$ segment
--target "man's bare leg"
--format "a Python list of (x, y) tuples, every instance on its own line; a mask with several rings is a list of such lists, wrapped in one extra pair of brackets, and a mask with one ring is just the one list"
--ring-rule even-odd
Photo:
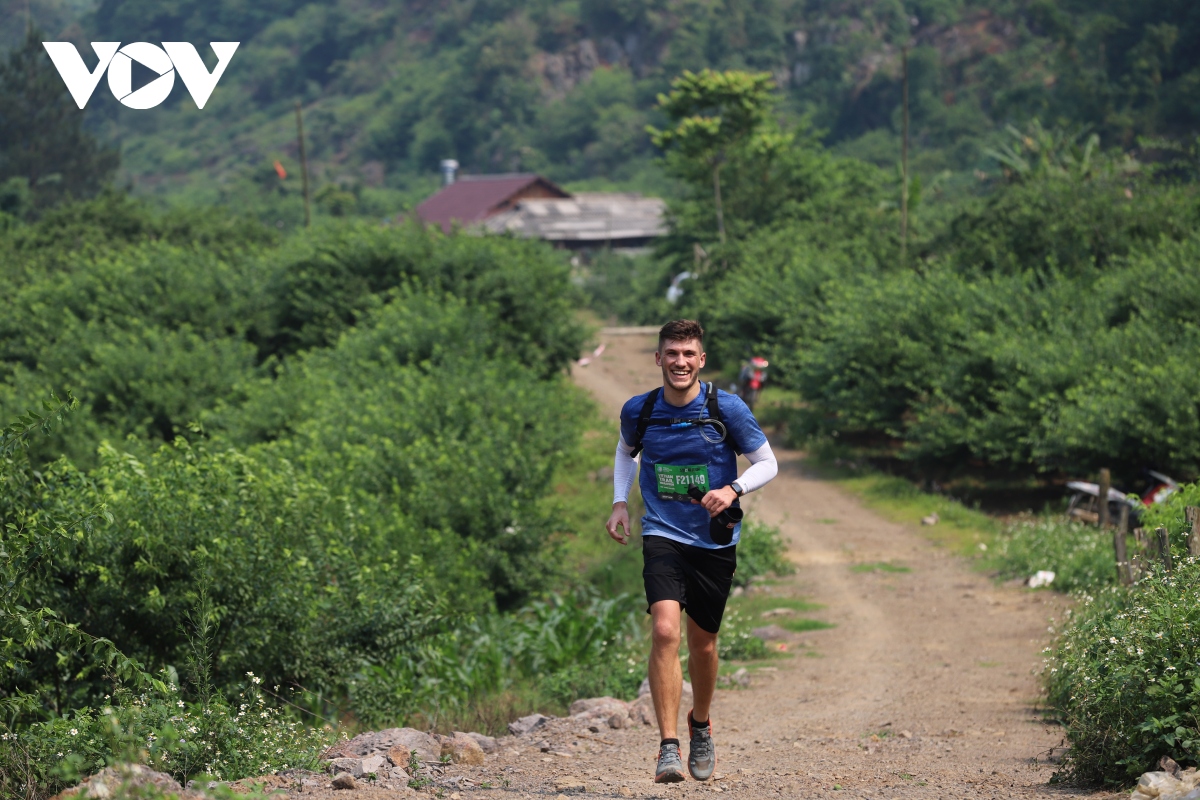
[(677, 739), (677, 724), (682, 686), (682, 676), (678, 652), (681, 639), (681, 608), (678, 601), (662, 600), (651, 605), (650, 610), (652, 618), (652, 649), (649, 666), (650, 688), (662, 739)]
[(709, 720), (710, 706), (715, 690), (719, 666), (717, 646), (717, 634), (707, 632), (701, 628), (689, 617), (687, 623), (687, 632), (689, 651), (688, 669), (694, 697), (692, 713), (694, 721), (703, 722)]

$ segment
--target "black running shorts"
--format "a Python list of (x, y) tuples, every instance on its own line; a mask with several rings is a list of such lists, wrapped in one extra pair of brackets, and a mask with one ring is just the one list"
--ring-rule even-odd
[(714, 634), (718, 632), (736, 568), (736, 546), (712, 549), (683, 544), (662, 536), (646, 535), (642, 541), (644, 561), (643, 574), (648, 606), (663, 600), (676, 600), (701, 629)]

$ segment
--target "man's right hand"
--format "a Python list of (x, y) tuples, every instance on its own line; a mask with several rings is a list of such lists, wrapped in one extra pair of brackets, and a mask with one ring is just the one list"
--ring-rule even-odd
[(606, 529), (611, 538), (625, 546), (628, 542), (630, 527), (628, 508), (626, 502), (618, 502), (613, 505), (612, 512), (606, 524)]

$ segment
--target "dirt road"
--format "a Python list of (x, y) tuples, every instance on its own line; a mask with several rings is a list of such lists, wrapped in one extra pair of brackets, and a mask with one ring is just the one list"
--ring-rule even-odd
[[(716, 782), (655, 786), (651, 780), (658, 733), (649, 727), (586, 734), (565, 725), (508, 747), (485, 766), (462, 772), (476, 785), (485, 780), (510, 797), (556, 797), (570, 779), (582, 781), (593, 796), (674, 797), (730, 792), (740, 797), (989, 798), (1060, 796), (1073, 793), (1047, 785), (1054, 768), (1048, 757), (1063, 742), (1060, 728), (1043, 723), (1036, 711), (1042, 648), (1049, 643), (1052, 618), (1061, 614), (1062, 601), (1053, 594), (999, 586), (924, 539), (919, 531), (881, 519), (856, 501), (807, 473), (801, 454), (776, 447), (781, 474), (749, 503), (750, 512), (782, 528), (798, 573), (771, 591), (821, 604), (824, 609), (810, 614), (836, 627), (802, 634), (796, 657), (774, 660), (770, 669), (755, 672), (749, 689), (719, 689), (712, 712), (719, 759)], [(613, 416), (627, 398), (662, 382), (653, 362), (653, 337), (602, 335), (607, 350), (586, 367), (576, 367), (575, 378)], [(858, 571), (852, 567), (882, 562), (906, 566), (910, 572)], [(495, 796), (464, 785), (462, 797)]]

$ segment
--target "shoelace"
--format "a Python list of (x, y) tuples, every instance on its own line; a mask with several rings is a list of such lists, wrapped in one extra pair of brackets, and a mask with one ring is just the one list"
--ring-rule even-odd
[[(691, 756), (699, 760), (705, 760), (710, 757), (710, 746), (711, 740), (710, 736), (698, 736), (694, 734), (691, 739)], [(708, 732), (707, 728), (695, 730), (698, 735), (701, 731)]]

